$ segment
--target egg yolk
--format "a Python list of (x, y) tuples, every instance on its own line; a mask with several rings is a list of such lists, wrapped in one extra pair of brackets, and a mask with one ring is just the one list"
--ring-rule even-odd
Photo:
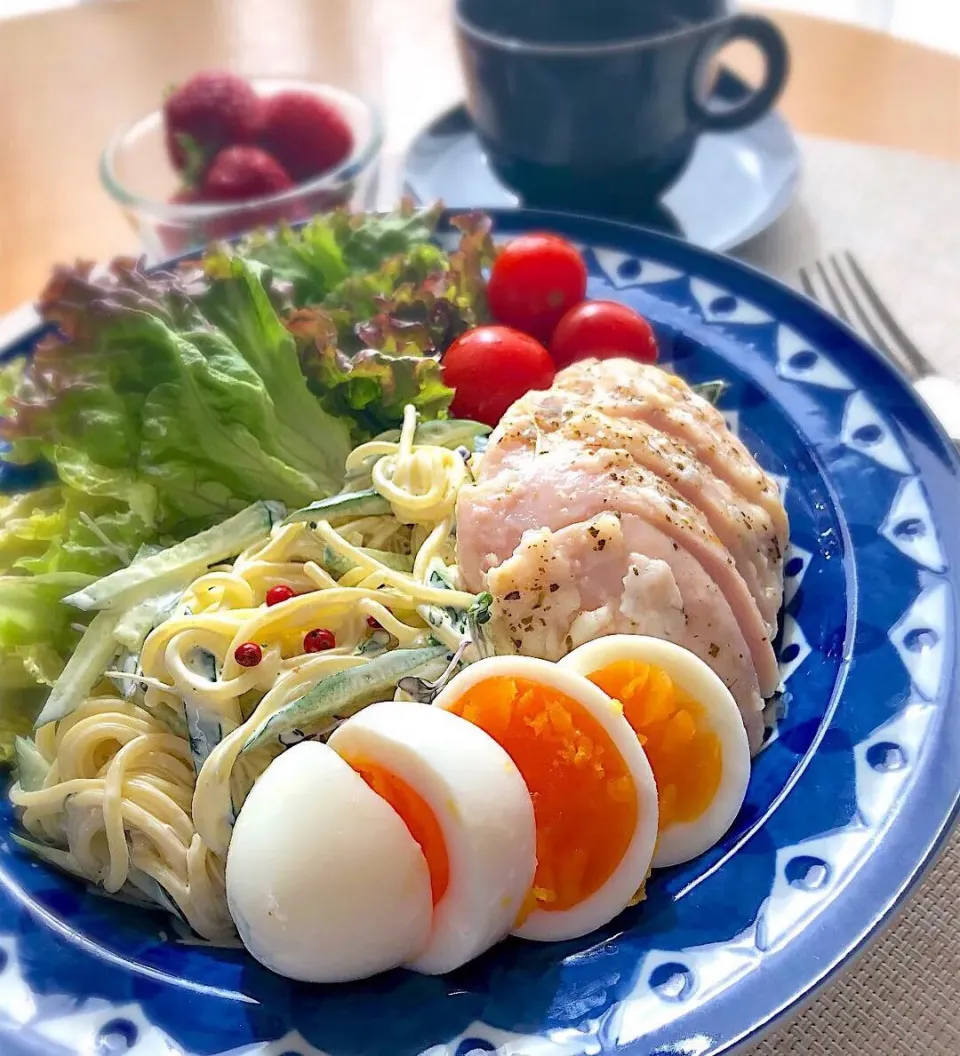
[[(527, 785), (533, 803), (536, 826), (537, 867), (532, 892), (539, 910), (562, 911), (577, 905), (600, 888), (620, 863), (635, 833), (639, 810), (637, 792), (630, 770), (604, 727), (577, 701), (555, 689), (524, 679), (497, 676), (475, 684), (450, 707), (451, 711), (483, 729), (510, 755)], [(534, 907), (526, 903), (521, 912), (521, 919)]]
[(390, 804), (406, 825), (413, 838), (419, 845), (426, 860), (429, 871), (433, 904), (437, 905), (446, 892), (449, 882), (449, 860), (442, 830), (433, 812), (423, 798), (404, 781), (378, 764), (367, 760), (346, 758), (347, 762), (364, 780), (370, 788)]
[(722, 776), (722, 754), (718, 736), (708, 727), (706, 713), (702, 705), (678, 686), (667, 673), (653, 665), (623, 659), (588, 675), (589, 679), (611, 697), (622, 702), (625, 716), (645, 750), (657, 785), (661, 831), (673, 824), (693, 821), (707, 809), (717, 792)]

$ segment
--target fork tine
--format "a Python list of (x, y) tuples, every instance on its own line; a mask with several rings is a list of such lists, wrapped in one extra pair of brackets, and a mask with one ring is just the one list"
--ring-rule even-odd
[(851, 252), (847, 251), (844, 255), (865, 296), (871, 304), (879, 319), (893, 338), (900, 346), (900, 350), (920, 377), (936, 373), (933, 366), (902, 329), (888, 309)]
[(815, 265), (822, 282), (826, 290), (832, 305), (834, 314), (843, 321), (850, 325), (854, 324), (847, 313), (843, 304), (836, 291), (822, 262), (818, 260)]
[(861, 328), (868, 336), (876, 348), (883, 352), (892, 362), (899, 363), (896, 353), (875, 326), (869, 316), (864, 310), (841, 267), (835, 255), (831, 256), (829, 260), (846, 295), (861, 324)]
[(799, 277), (801, 286), (804, 292), (811, 300), (815, 301), (819, 300), (815, 289), (808, 273), (806, 269), (802, 267), (799, 270)]

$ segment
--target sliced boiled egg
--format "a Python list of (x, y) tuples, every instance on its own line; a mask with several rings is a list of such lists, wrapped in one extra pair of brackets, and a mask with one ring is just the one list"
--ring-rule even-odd
[(242, 940), (251, 955), (267, 967), (290, 978), (312, 982), (338, 982), (363, 978), (416, 958), (430, 938), (433, 905), (430, 872), (424, 854), (397, 811), (332, 749), (318, 742), (304, 742), (289, 749), (272, 762), (253, 787), (235, 823), (226, 864), (226, 888), (229, 909)]
[(536, 862), (536, 836), (533, 803), (520, 773), (506, 752), (480, 728), (450, 713), (420, 703), (390, 702), (371, 705), (345, 722), (330, 738), (328, 744), (400, 815), (422, 850), (429, 867), (434, 908), (431, 932), (425, 947), (407, 962), (408, 967), (429, 974), (446, 973), (474, 958), (508, 934), (520, 912), (533, 881)]
[(585, 676), (623, 706), (623, 714), (643, 745), (658, 787), (660, 830), (653, 867), (665, 867), (693, 859), (717, 842), (729, 828), (742, 805), (750, 775), (750, 748), (737, 705), (726, 686), (706, 664), (690, 651), (667, 641), (646, 636), (614, 635), (589, 641), (561, 659), (559, 667)]
[(532, 797), (536, 829), (537, 866), (530, 895), (512, 933), (530, 939), (550, 941), (578, 937), (604, 925), (632, 902), (647, 878), (657, 833), (656, 784), (639, 741), (623, 717), (622, 708), (586, 679), (549, 662), (526, 657), (506, 656), (479, 660), (452, 680), (433, 704), (476, 725), (501, 745), (516, 765)]

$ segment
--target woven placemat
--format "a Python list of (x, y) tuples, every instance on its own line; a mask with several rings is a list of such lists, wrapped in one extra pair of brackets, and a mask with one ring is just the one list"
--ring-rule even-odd
[(809, 137), (801, 139), (804, 172), (798, 197), (778, 222), (734, 254), (796, 286), (798, 269), (845, 248), (854, 252), (906, 332), (944, 373), (960, 378), (960, 165), (907, 153)]
[[(798, 268), (840, 249), (854, 250), (903, 327), (944, 373), (960, 377), (960, 166), (903, 153), (810, 138), (803, 141), (805, 172), (799, 197), (779, 223), (742, 249), (738, 255), (795, 285)], [(960, 834), (956, 833), (897, 921), (849, 968), (825, 987), (804, 1010), (743, 1051), (754, 1056), (960, 1056)]]
[(820, 992), (804, 1010), (787, 1022), (778, 1025), (765, 1039), (744, 1049), (745, 1056), (931, 1056), (958, 1056), (960, 1049), (960, 832), (955, 833), (941, 858), (927, 876), (898, 921), (851, 966)]

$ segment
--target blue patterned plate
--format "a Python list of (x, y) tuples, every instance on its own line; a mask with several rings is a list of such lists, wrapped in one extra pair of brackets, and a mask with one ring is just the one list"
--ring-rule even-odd
[(732, 386), (722, 401), (730, 424), (783, 486), (793, 529), (780, 654), (787, 714), (755, 764), (747, 800), (731, 834), (704, 858), (654, 877), (647, 901), (588, 938), (555, 946), (509, 941), (450, 977), (426, 978), (399, 970), (361, 985), (320, 988), (289, 983), (263, 970), (239, 950), (215, 950), (185, 938), (163, 916), (106, 901), (27, 858), (7, 839), (12, 817), (5, 805), (0, 820), (0, 1050), (5, 1054), (304, 1056), (455, 1056), (491, 1052), (524, 1056), (582, 1056), (605, 1053), (702, 1056), (729, 1051), (798, 1003), (840, 967), (891, 917), (939, 849), (953, 820), (960, 792), (960, 709), (957, 705), (957, 570), (960, 559), (960, 466), (953, 451), (911, 391), (851, 333), (805, 300), (745, 267), (663, 237), (588, 219), (506, 211), (495, 215), (501, 236), (549, 226), (581, 244), (590, 270), (590, 294), (629, 302), (655, 322), (667, 362), (692, 382), (724, 377)]

